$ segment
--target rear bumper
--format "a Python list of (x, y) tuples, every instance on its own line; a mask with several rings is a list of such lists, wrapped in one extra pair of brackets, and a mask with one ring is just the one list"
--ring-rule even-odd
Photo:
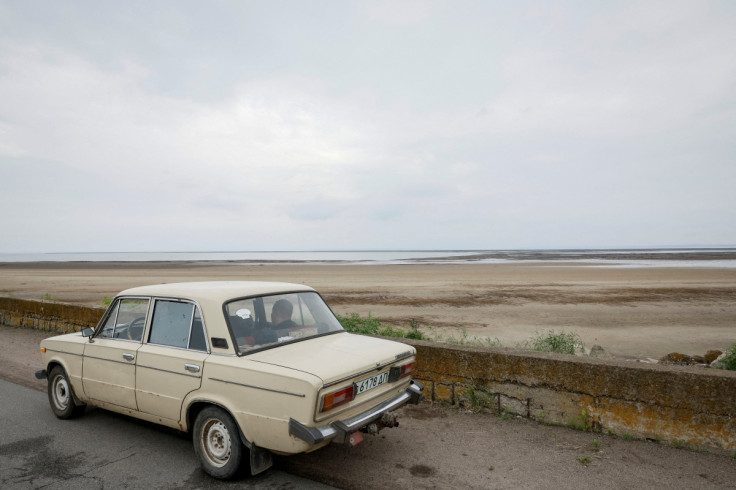
[(289, 434), (294, 436), (312, 445), (329, 440), (340, 443), (347, 443), (349, 438), (350, 434), (362, 428), (380, 418), (386, 413), (397, 409), (407, 403), (418, 404), (421, 398), (423, 387), (420, 383), (414, 381), (406, 390), (374, 407), (357, 415), (344, 420), (339, 420), (320, 427), (308, 427), (293, 419), (289, 420)]

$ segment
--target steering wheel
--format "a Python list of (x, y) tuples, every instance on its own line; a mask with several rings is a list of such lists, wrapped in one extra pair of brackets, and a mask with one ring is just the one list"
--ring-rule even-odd
[(127, 331), (127, 338), (130, 340), (139, 341), (141, 340), (146, 318), (144, 317), (139, 317), (130, 322)]

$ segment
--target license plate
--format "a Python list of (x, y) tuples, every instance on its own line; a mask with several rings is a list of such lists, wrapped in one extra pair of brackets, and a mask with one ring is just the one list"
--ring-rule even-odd
[(384, 372), (379, 374), (355, 383), (354, 394), (356, 396), (379, 386), (387, 382), (389, 376), (389, 372)]

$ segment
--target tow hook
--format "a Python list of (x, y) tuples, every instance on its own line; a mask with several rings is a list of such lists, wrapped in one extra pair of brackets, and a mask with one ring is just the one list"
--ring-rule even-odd
[(398, 415), (394, 412), (388, 412), (384, 413), (379, 422), (382, 426), (390, 428), (399, 426)]
[(371, 435), (376, 435), (384, 428), (391, 428), (399, 426), (398, 417), (396, 413), (392, 412), (388, 412), (383, 414), (381, 418), (377, 421), (367, 425), (361, 431)]

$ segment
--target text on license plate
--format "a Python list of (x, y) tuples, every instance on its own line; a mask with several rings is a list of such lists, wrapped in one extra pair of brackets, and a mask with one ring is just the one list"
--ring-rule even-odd
[(354, 395), (357, 395), (363, 393), (379, 386), (387, 382), (388, 380), (389, 372), (385, 372), (360, 381), (355, 383)]

